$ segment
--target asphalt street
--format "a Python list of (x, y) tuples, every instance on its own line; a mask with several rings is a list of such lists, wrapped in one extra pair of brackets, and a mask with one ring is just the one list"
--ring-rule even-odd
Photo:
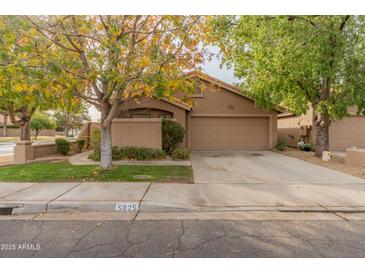
[(15, 143), (0, 143), (0, 156), (5, 155), (13, 154), (14, 152)]
[(8, 220), (0, 222), (0, 240), (1, 246), (0, 257), (365, 257), (365, 221), (289, 221), (213, 220), (205, 221), (201, 220), (129, 221), (114, 220), (108, 221), (59, 221)]

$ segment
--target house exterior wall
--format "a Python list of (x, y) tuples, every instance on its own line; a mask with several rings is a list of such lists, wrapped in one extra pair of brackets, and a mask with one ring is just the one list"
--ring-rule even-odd
[(344, 150), (347, 148), (357, 147), (358, 148), (365, 148), (365, 116), (351, 116), (342, 119), (341, 121), (332, 123), (329, 130), (330, 134), (330, 150)]
[[(192, 130), (191, 126), (191, 122), (194, 117), (229, 118), (239, 118), (243, 121), (245, 120), (249, 123), (258, 118), (267, 118), (269, 122), (265, 123), (268, 127), (267, 132), (267, 148), (271, 149), (275, 147), (277, 140), (277, 111), (264, 111), (263, 109), (256, 107), (253, 101), (238, 94), (232, 92), (224, 88), (218, 88), (211, 85), (207, 82), (202, 81), (205, 86), (200, 94), (194, 97), (194, 105), (190, 114), (189, 122), (190, 122), (189, 130), (190, 134)], [(226, 138), (224, 141), (229, 149), (230, 146), (230, 138)], [(221, 126), (221, 131), (226, 130), (224, 126)], [(188, 147), (191, 148), (191, 142)], [(251, 130), (255, 130), (253, 126)], [(219, 134), (220, 129), (217, 130)], [(223, 142), (222, 147), (225, 146)], [(224, 135), (224, 132), (220, 133)]]
[(112, 145), (120, 147), (127, 146), (150, 147), (148, 148), (162, 149), (162, 140), (161, 119), (155, 118), (115, 118), (112, 122)]
[(298, 142), (303, 138), (305, 142), (313, 143), (313, 136), (313, 116), (311, 111), (308, 111), (305, 115), (297, 116), (290, 114), (291, 115), (279, 116), (277, 121), (278, 129), (278, 139), (283, 141), (289, 146), (296, 147)]
[[(164, 113), (168, 112), (173, 114), (173, 118), (187, 131), (187, 121), (188, 115), (187, 111), (179, 107), (169, 103), (165, 101), (152, 98), (139, 98), (136, 100), (129, 100), (124, 106), (124, 111), (123, 111), (117, 115), (118, 118), (129, 117), (128, 113), (133, 111), (137, 109), (151, 109), (150, 113), (152, 114), (152, 118), (157, 118), (159, 113)], [(182, 145), (183, 147), (187, 147), (187, 141), (188, 135), (186, 132)], [(132, 119), (138, 119), (137, 117)]]
[[(123, 108), (120, 112), (116, 114), (117, 118), (113, 120), (112, 131), (112, 144), (119, 146), (133, 145), (140, 146), (160, 147), (161, 143), (157, 144), (157, 130), (152, 123), (146, 124), (155, 120), (161, 122), (160, 115), (165, 114), (172, 114), (174, 120), (178, 122), (186, 131), (185, 137), (182, 146), (191, 149), (191, 139), (197, 136), (196, 132), (200, 133), (205, 130), (202, 143), (207, 142), (206, 149), (210, 148), (209, 143), (219, 149), (233, 150), (238, 149), (247, 150), (270, 149), (274, 148), (277, 142), (277, 110), (266, 111), (255, 106), (254, 102), (250, 99), (245, 97), (233, 87), (219, 86), (219, 87), (212, 85), (209, 81), (202, 80), (199, 89), (192, 98), (194, 104), (191, 110), (179, 103), (172, 103), (152, 98), (141, 97), (136, 99), (131, 99), (123, 104)], [(149, 118), (131, 118), (136, 114), (143, 115), (149, 114)], [(92, 131), (93, 124), (89, 124), (89, 134), (83, 134), (84, 130), (81, 130), (82, 135), (89, 136)], [(126, 142), (119, 141), (123, 139), (129, 140)], [(210, 136), (217, 139), (205, 138)], [(137, 123), (138, 119), (144, 122)], [(136, 142), (131, 145), (131, 141)], [(151, 126), (153, 128), (146, 130)], [(151, 136), (151, 130), (154, 131)], [(126, 121), (130, 121), (130, 125)], [(131, 123), (134, 119), (135, 123)]]
[[(354, 146), (360, 148), (365, 148), (365, 116), (360, 116), (356, 115), (356, 108), (350, 107), (347, 112), (351, 115), (337, 122), (332, 122), (329, 129), (329, 146), (330, 150), (345, 150), (346, 148), (350, 148)], [(310, 110), (304, 115), (299, 116), (291, 115), (286, 116), (282, 114), (278, 118), (278, 139), (284, 140), (289, 146), (295, 146), (300, 139), (300, 136), (307, 136), (307, 142), (315, 144), (316, 140), (316, 131), (313, 120), (313, 111)]]

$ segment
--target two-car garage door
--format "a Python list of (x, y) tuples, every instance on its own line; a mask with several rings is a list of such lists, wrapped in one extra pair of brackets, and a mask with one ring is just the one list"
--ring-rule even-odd
[(263, 150), (268, 149), (269, 123), (269, 118), (265, 117), (191, 117), (190, 132), (190, 148), (193, 150)]

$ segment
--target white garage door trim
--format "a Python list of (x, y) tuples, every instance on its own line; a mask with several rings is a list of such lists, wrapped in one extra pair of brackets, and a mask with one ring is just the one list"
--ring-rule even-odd
[(271, 149), (273, 148), (272, 136), (273, 124), (272, 126), (273, 119), (272, 115), (264, 114), (237, 114), (217, 113), (193, 113), (189, 115), (189, 125), (188, 130), (189, 142), (189, 148), (191, 148), (191, 134), (192, 122), (192, 118), (197, 117), (207, 117), (228, 118), (230, 117), (235, 118), (240, 118), (238, 117), (247, 118), (268, 118), (268, 137), (267, 135), (268, 141), (268, 148)]

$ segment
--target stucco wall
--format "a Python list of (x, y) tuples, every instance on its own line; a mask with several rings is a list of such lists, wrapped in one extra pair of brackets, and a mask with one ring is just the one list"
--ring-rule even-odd
[(297, 116), (291, 115), (289, 116), (278, 117), (277, 123), (278, 127), (278, 139), (284, 141), (289, 146), (296, 147), (302, 136), (308, 136), (304, 141), (313, 143), (312, 132), (312, 124), (311, 115), (307, 115)]
[(34, 144), (32, 145), (33, 149), (33, 159), (56, 154), (56, 145), (54, 144)]
[(120, 147), (127, 146), (149, 147), (151, 148), (162, 149), (162, 140), (161, 119), (153, 118), (117, 118), (112, 120), (112, 145)]
[[(3, 132), (3, 128), (1, 128), (0, 131), (0, 136), (3, 137), (19, 137), (20, 135), (20, 128), (7, 128), (7, 136), (2, 136)], [(47, 130), (49, 129), (43, 129), (38, 136), (55, 136), (55, 130), (53, 129)], [(33, 131), (31, 131), (31, 136), (34, 136), (35, 132)]]
[[(163, 110), (172, 113), (175, 120), (177, 122), (186, 130), (186, 134), (182, 146), (185, 147), (187, 146), (187, 111), (166, 101), (154, 99), (155, 98), (139, 98), (133, 99), (128, 101), (124, 106), (124, 110), (116, 116), (119, 118), (128, 117), (128, 111), (130, 110), (143, 109), (147, 108), (151, 109), (151, 113), (156, 115), (161, 112), (157, 110)], [(133, 119), (138, 119), (137, 117)]]
[(350, 116), (352, 117), (345, 118), (338, 122), (332, 123), (330, 127), (330, 150), (344, 150), (347, 148), (355, 147), (360, 148), (365, 148), (365, 116)]
[(201, 94), (193, 97), (194, 105), (190, 114), (191, 117), (245, 117), (249, 118), (265, 117), (269, 118), (268, 141), (268, 148), (272, 149), (275, 147), (277, 140), (277, 111), (266, 111), (260, 108), (256, 107), (253, 101), (240, 95), (223, 88), (216, 87), (205, 81), (202, 81), (203, 88), (201, 88)]
[[(34, 144), (30, 141), (19, 141), (16, 145), (14, 149), (14, 163), (17, 164), (23, 164), (34, 160), (38, 158), (55, 155), (57, 152), (55, 143), (48, 143)], [(70, 142), (70, 153), (77, 153), (78, 151), (78, 147), (76, 143), (77, 142)]]
[[(352, 116), (343, 118), (343, 119), (337, 122), (332, 122), (329, 129), (329, 142), (330, 150), (345, 150), (346, 148), (350, 148), (354, 146), (360, 148), (365, 148), (365, 116), (356, 116), (356, 108), (352, 107), (348, 107), (348, 113)], [(299, 141), (300, 135), (308, 135), (308, 142), (315, 144), (316, 132), (313, 121), (313, 113), (311, 109), (305, 115), (297, 116), (294, 115), (278, 117), (278, 138), (286, 141), (288, 145), (296, 146), (296, 143)], [(313, 127), (308, 130), (308, 126)]]

